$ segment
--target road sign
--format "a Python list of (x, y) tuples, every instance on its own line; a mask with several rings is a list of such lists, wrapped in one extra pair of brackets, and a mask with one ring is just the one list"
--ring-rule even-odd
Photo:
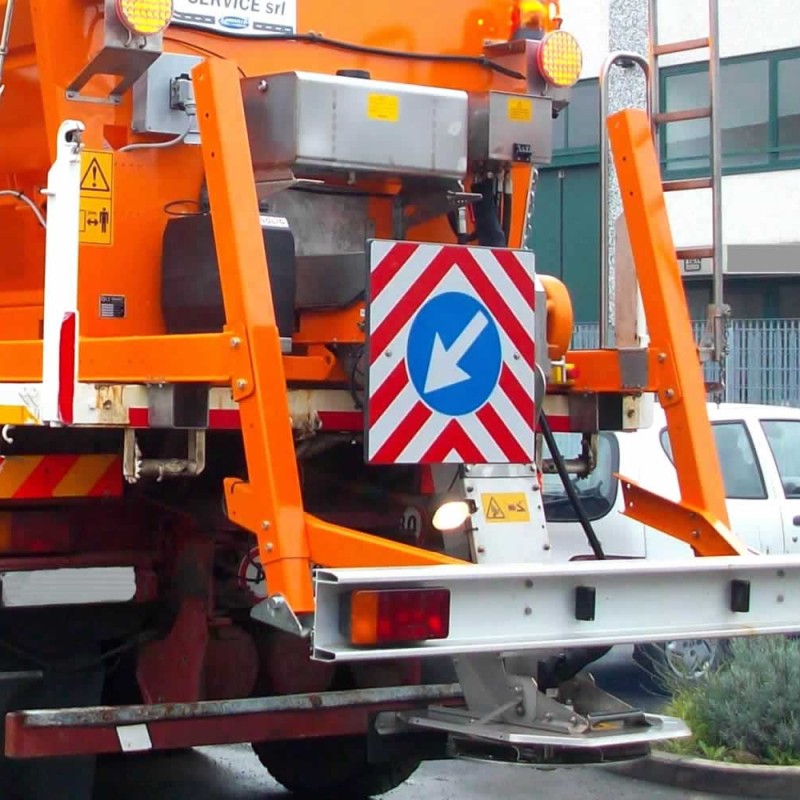
[(406, 242), (376, 241), (370, 242), (370, 281), (367, 434), (367, 460), (371, 463), (527, 463), (534, 459), (534, 379), (535, 365), (534, 328), (535, 286), (533, 256), (530, 252)]

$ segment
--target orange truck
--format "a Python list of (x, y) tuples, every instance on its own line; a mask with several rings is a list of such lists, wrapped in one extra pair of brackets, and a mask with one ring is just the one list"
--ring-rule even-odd
[[(635, 108), (614, 114), (607, 122), (650, 338), (647, 347), (570, 352), (573, 313), (565, 286), (535, 271), (535, 255), (522, 247), (536, 167), (550, 161), (553, 123), (581, 72), (581, 50), (552, 3), (475, 0), (331, 3), (307, 0), (0, 0), (0, 678), (3, 797), (88, 799), (97, 756), (245, 741), (277, 780), (295, 792), (377, 794), (401, 784), (424, 759), (465, 757), (545, 766), (616, 761), (641, 756), (655, 740), (688, 735), (682, 721), (643, 713), (600, 691), (584, 670), (613, 644), (792, 630), (800, 561), (750, 555), (731, 533), (648, 118)], [(654, 397), (665, 407), (683, 498), (674, 504), (623, 480), (627, 513), (692, 545), (699, 558), (676, 564), (609, 561), (584, 514), (596, 560), (552, 565), (540, 476), (591, 471), (597, 432), (643, 426)], [(581, 456), (567, 459), (553, 445), (554, 430), (583, 434)]]

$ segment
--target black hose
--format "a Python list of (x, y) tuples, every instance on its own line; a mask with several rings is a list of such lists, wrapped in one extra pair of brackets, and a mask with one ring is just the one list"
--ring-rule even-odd
[(560, 453), (545, 413), (540, 412), (540, 424), (541, 430), (566, 493), (575, 510), (583, 530), (596, 558), (602, 560), (606, 558), (600, 542), (585, 511), (567, 471), (563, 458)]
[[(605, 655), (611, 650), (610, 646), (576, 648), (540, 663), (537, 676), (537, 681), (540, 691), (556, 688), (562, 683), (571, 679), (587, 666)], [(604, 561), (606, 557), (568, 473), (562, 456), (558, 448), (546, 415), (540, 412), (540, 427), (565, 491), (575, 510), (587, 539), (597, 559)]]
[(478, 244), (484, 247), (506, 247), (506, 241), (498, 215), (497, 205), (495, 199), (493, 181), (485, 180), (472, 185), (472, 191), (481, 195), (481, 199), (474, 205), (475, 217), (475, 231)]
[(506, 246), (508, 246), (510, 239), (512, 219), (512, 194), (510, 193), (504, 192), (503, 198), (502, 215), (502, 226), (506, 242)]

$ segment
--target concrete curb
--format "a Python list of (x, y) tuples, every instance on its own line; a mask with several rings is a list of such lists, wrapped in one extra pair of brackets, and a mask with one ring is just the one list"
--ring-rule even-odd
[(798, 800), (800, 796), (800, 767), (790, 767), (732, 764), (691, 757), (659, 752), (643, 759), (625, 764), (609, 765), (607, 769), (618, 774), (644, 781), (671, 786), (692, 791), (738, 796), (746, 796), (779, 800)]

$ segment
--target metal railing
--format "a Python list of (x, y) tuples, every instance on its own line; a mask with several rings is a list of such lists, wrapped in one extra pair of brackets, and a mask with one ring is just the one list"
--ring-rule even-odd
[[(760, 403), (800, 407), (800, 319), (735, 319), (730, 322), (730, 347), (725, 396), (725, 402)], [(597, 323), (576, 324), (572, 342), (572, 349), (593, 349), (599, 345), (599, 327)], [(718, 367), (713, 362), (704, 365), (707, 380), (715, 381)], [(696, 341), (700, 341), (706, 325), (704, 321), (693, 322)]]

